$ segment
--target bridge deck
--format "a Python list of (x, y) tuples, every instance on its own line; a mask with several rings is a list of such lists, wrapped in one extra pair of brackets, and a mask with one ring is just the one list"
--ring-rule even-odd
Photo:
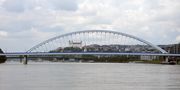
[(128, 55), (143, 56), (141, 55), (148, 56), (180, 56), (180, 54), (175, 54), (161, 53), (113, 53), (115, 52), (111, 53), (112, 52), (104, 53), (93, 52), (91, 53), (82, 53), (84, 52), (76, 53), (28, 53), (20, 52), (17, 52), (13, 53), (8, 53), (0, 54), (0, 56), (5, 56), (3, 55), (8, 56), (21, 56), (25, 55), (30, 56), (49, 56), (64, 55)]

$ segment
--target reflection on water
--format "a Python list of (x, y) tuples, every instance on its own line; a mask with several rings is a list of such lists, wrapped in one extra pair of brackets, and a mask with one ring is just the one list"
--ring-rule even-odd
[(180, 66), (178, 65), (166, 65), (144, 64), (122, 63), (34, 63), (32, 61), (29, 65), (25, 65), (12, 63), (4, 64), (0, 65), (0, 90), (180, 90)]

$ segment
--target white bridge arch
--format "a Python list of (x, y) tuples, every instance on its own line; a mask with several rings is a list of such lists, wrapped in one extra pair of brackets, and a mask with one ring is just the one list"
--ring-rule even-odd
[(95, 44), (102, 45), (117, 45), (126, 47), (126, 50), (128, 46), (129, 47), (133, 50), (138, 49), (136, 48), (140, 48), (136, 46), (141, 46), (141, 48), (145, 48), (147, 49), (147, 45), (150, 49), (151, 47), (151, 50), (148, 51), (148, 50), (140, 49), (144, 51), (141, 52), (149, 51), (147, 52), (152, 51), (153, 48), (154, 50), (155, 51), (161, 53), (167, 53), (167, 52), (156, 45), (153, 44), (147, 41), (142, 39), (135, 36), (120, 32), (113, 31), (107, 30), (84, 30), (86, 31), (81, 31), (73, 32), (65, 34), (51, 38), (33, 47), (26, 52), (48, 52), (56, 49), (62, 47), (60, 48), (68, 47), (70, 43), (70, 41), (75, 42), (81, 42), (82, 46), (86, 46)]

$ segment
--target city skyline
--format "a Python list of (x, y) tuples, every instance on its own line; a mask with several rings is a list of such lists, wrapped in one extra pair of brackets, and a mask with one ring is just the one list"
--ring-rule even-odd
[(43, 41), (53, 37), (67, 33), (76, 31), (89, 30), (109, 30), (121, 32), (136, 36), (157, 45), (164, 44), (171, 44), (180, 42), (180, 27), (179, 22), (180, 14), (179, 7), (180, 9), (180, 4), (179, 0), (118, 0), (60, 0), (0, 0), (0, 20), (2, 21), (0, 25), (0, 43), (1, 41), (0, 47), (5, 51), (26, 51), (35, 45)]

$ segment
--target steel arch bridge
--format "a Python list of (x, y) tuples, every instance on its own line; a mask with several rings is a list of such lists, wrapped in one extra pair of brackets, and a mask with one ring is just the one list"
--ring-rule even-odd
[[(82, 50), (79, 52), (99, 52), (109, 52), (107, 51), (123, 53), (129, 52), (132, 53), (167, 53), (166, 51), (155, 45), (147, 41), (142, 39), (135, 36), (120, 32), (113, 31), (107, 30), (84, 30), (86, 31), (81, 31), (73, 32), (65, 34), (51, 38), (45, 41), (44, 41), (28, 50), (27, 52), (52, 52), (50, 51), (66, 52), (64, 49), (68, 47), (78, 47)], [(68, 52), (70, 52), (69, 50)]]

